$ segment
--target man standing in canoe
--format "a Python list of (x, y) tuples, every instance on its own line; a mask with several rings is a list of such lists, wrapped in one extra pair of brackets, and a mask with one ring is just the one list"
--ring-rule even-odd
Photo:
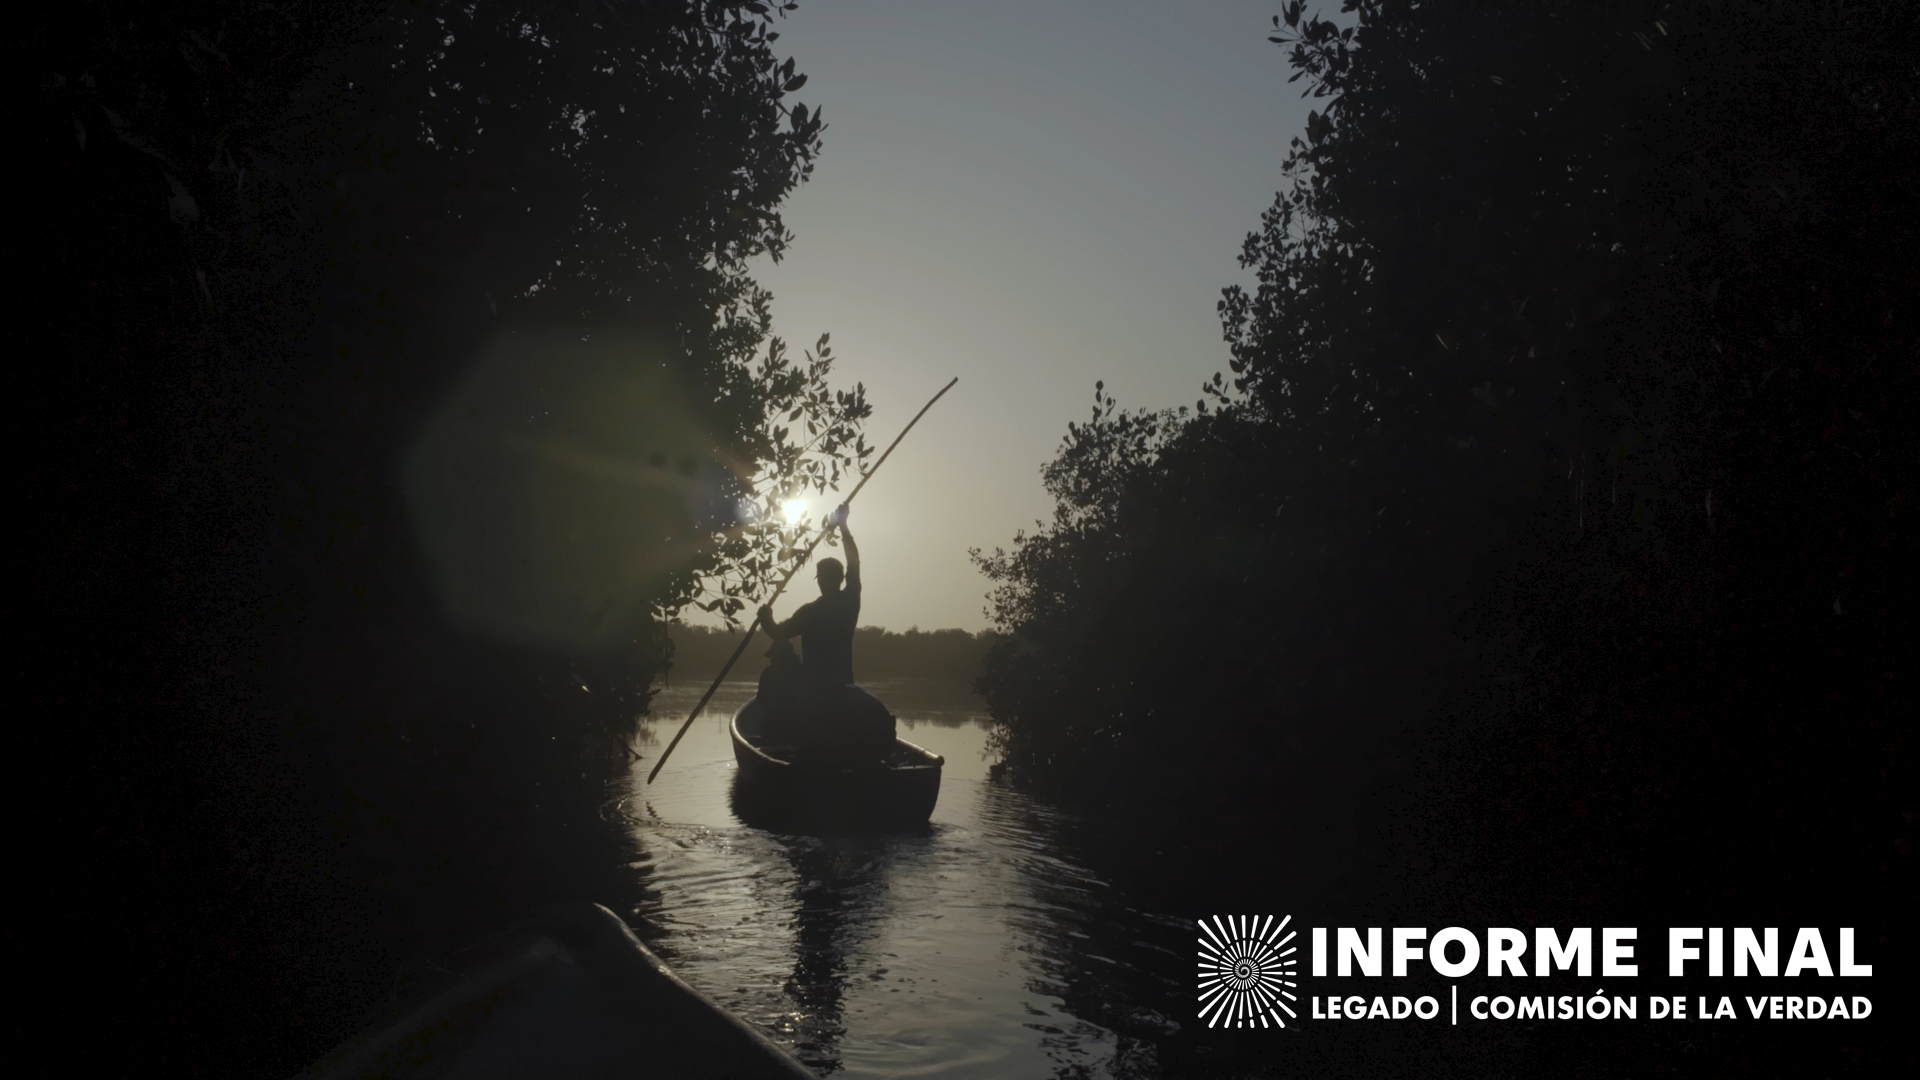
[(852, 643), (860, 607), (861, 589), (859, 552), (847, 525), (849, 507), (843, 502), (829, 518), (829, 524), (838, 526), (848, 559), (845, 568), (835, 557), (822, 558), (816, 565), (816, 578), (822, 596), (800, 607), (784, 624), (777, 622), (770, 606), (762, 606), (758, 613), (761, 626), (776, 642), (799, 636), (802, 640), (802, 660), (814, 683), (824, 689), (853, 684), (851, 661)]
[(786, 623), (779, 623), (768, 606), (759, 608), (760, 624), (779, 646), (789, 638), (801, 637), (806, 686), (779, 703), (769, 701), (768, 731), (779, 731), (781, 740), (793, 742), (805, 758), (842, 763), (877, 760), (893, 746), (895, 722), (883, 704), (853, 684), (851, 654), (861, 595), (859, 551), (847, 527), (848, 507), (843, 502), (829, 519), (829, 526), (838, 526), (847, 555), (847, 566), (830, 557), (819, 560), (815, 576), (822, 596), (800, 607)]

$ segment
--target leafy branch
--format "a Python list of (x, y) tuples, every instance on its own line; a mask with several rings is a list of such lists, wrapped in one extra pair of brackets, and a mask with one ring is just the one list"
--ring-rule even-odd
[(805, 553), (805, 539), (816, 525), (811, 515), (787, 522), (784, 504), (809, 492), (817, 496), (837, 487), (844, 476), (863, 474), (873, 451), (861, 430), (871, 411), (861, 384), (849, 391), (836, 389), (829, 383), (834, 357), (825, 333), (811, 350), (803, 350), (800, 361), (789, 358), (784, 340), (774, 336), (750, 375), (759, 419), (750, 453), (757, 465), (733, 500), (734, 517), (721, 532), (710, 568), (700, 575), (696, 606), (737, 626), (739, 614), (796, 565)]

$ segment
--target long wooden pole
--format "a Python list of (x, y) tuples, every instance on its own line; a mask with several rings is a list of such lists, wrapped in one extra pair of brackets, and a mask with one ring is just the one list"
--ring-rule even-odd
[[(691, 711), (648, 775), (648, 783), (651, 784), (694, 721), (704, 709), (735, 663), (739, 660), (759, 629), (759, 617), (757, 613), (755, 619), (730, 657), (708, 689)], [(851, 493), (841, 502), (850, 504), (919, 420), (958, 381), (956, 376), (932, 398), (909, 422), (871, 469), (867, 471)], [(770, 606), (781, 594), (818, 545), (831, 531), (833, 525), (824, 523), (822, 529), (788, 571), (765, 603)]]

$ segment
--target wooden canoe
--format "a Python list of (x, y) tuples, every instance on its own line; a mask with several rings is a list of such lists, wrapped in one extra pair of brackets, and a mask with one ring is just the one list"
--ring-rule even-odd
[(300, 1080), (342, 1080), (378, 1077), (495, 1078), (514, 1077), (586, 1078), (655, 1076), (708, 1080), (811, 1080), (815, 1075), (768, 1038), (681, 981), (611, 911), (595, 904), (555, 906), (499, 938), (444, 988), (380, 1030), (347, 1042), (301, 1074)]
[(765, 711), (756, 698), (743, 705), (731, 722), (731, 737), (739, 770), (735, 806), (746, 818), (781, 819), (807, 824), (891, 828), (925, 825), (937, 802), (944, 758), (897, 736), (892, 750), (879, 762), (850, 766), (795, 762), (790, 749), (764, 743), (761, 737)]

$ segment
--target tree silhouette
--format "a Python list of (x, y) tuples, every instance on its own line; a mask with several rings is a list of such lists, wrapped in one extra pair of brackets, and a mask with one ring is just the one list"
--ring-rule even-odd
[[(340, 1), (65, 5), (32, 12), (20, 40), (33, 85), (17, 93), (30, 213), (10, 225), (22, 265), (35, 268), (13, 335), (20, 355), (37, 357), (23, 404), (28, 469), (17, 481), (33, 519), (24, 609), (40, 619), (15, 692), (34, 758), (62, 764), (49, 798), (71, 825), (43, 838), (50, 862), (87, 867), (57, 926), (111, 925), (80, 948), (119, 974), (99, 1005), (114, 1033), (76, 1047), (100, 1071), (126, 1060), (169, 1071), (291, 1072), (388, 1000), (400, 950), (437, 934), (445, 945), (559, 894), (616, 900), (619, 850), (594, 813), (599, 788), (669, 652), (663, 623), (635, 623), (618, 650), (589, 653), (470, 636), (448, 625), (400, 483), (407, 450), (485, 350), (500, 342), (572, 340), (624, 352), (682, 390), (683, 418), (700, 443), (659, 466), (704, 493), (683, 512), (702, 541), (641, 599), (663, 615), (699, 598), (726, 612), (780, 566), (781, 533), (732, 510), (860, 467), (864, 392), (833, 387), (826, 341), (796, 360), (772, 337), (768, 300), (747, 265), (790, 244), (778, 205), (812, 170), (825, 122), (792, 96), (806, 80), (775, 52), (783, 6), (723, 2), (487, 5)], [(580, 433), (532, 425), (533, 436), (579, 451)]]
[[(1466, 4), (1358, 0), (1343, 26), (1286, 3), (1273, 31), (1317, 105), (1288, 162), (1283, 188), (1242, 251), (1255, 284), (1226, 290), (1219, 309), (1233, 359), (1192, 414), (1126, 414), (1097, 390), (1093, 421), (1071, 428), (1046, 476), (1055, 519), (981, 561), (1002, 638), (982, 677), (1010, 774), (1102, 804), (1136, 828), (1132, 855), (1171, 881), (1207, 880), (1267, 897), (1267, 871), (1346, 884), (1355, 903), (1440, 891), (1461, 917), (1553, 918), (1632, 895), (1692, 898), (1715, 909), (1776, 902), (1889, 914), (1912, 889), (1879, 855), (1907, 834), (1896, 810), (1911, 699), (1889, 675), (1911, 661), (1914, 625), (1897, 583), (1915, 461), (1911, 245), (1919, 113), (1907, 67), (1920, 44), (1912, 11), (1823, 4)], [(1382, 772), (1417, 753), (1422, 796)]]

